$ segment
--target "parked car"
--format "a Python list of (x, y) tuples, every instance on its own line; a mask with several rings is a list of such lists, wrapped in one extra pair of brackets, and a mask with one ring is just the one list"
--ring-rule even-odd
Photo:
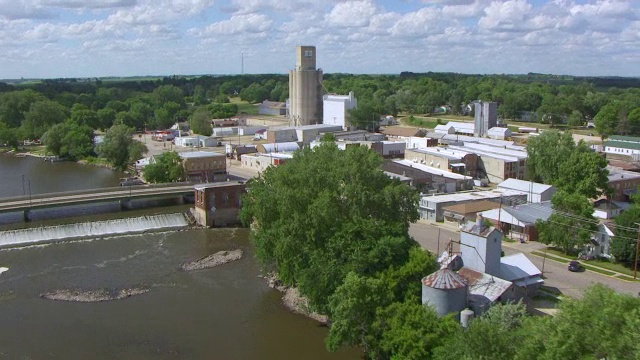
[(579, 272), (584, 270), (584, 268), (580, 262), (576, 261), (571, 261), (568, 266), (568, 270), (572, 272)]

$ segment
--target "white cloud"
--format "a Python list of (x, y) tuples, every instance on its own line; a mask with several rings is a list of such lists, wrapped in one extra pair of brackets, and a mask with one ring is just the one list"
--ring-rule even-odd
[(50, 77), (189, 73), (214, 73), (239, 72), (238, 60), (228, 54), (245, 53), (245, 70), (249, 72), (284, 72), (294, 65), (293, 48), (301, 43), (318, 47), (318, 64), (328, 72), (396, 73), (402, 71), (451, 71), (471, 73), (488, 73), (547, 72), (602, 75), (607, 74), (640, 76), (640, 0), (405, 0), (401, 2), (385, 0), (197, 0), (0, 0), (0, 77), (41, 75)]
[(361, 1), (348, 1), (339, 3), (335, 5), (329, 14), (326, 15), (326, 20), (330, 26), (347, 27), (363, 27), (368, 25), (371, 17), (376, 13), (376, 5), (371, 1), (363, 0)]

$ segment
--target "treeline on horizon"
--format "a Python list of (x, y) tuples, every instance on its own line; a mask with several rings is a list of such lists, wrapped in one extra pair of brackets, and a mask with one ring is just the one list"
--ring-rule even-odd
[[(416, 73), (404, 72), (398, 75), (325, 74), (322, 87), (325, 93), (347, 94), (352, 90), (357, 98), (362, 117), (370, 122), (371, 114), (410, 115), (430, 115), (444, 104), (449, 106), (449, 113), (456, 115), (472, 115), (464, 111), (464, 106), (476, 100), (499, 102), (499, 115), (506, 120), (521, 119), (525, 114), (535, 121), (552, 125), (564, 124), (579, 127), (592, 120), (603, 137), (613, 134), (640, 135), (640, 79), (608, 77), (579, 77), (536, 74), (516, 75), (470, 75), (450, 73)], [(234, 97), (256, 105), (266, 100), (284, 102), (288, 97), (288, 74), (263, 74), (261, 75), (175, 76), (153, 79), (50, 79), (16, 85), (0, 83), (0, 144), (9, 142), (6, 138), (29, 139), (39, 138), (53, 125), (68, 121), (95, 129), (105, 130), (115, 124), (122, 124), (139, 130), (164, 129), (176, 122), (189, 120), (197, 112), (201, 118), (208, 114), (213, 118), (232, 116), (245, 111), (229, 101)]]

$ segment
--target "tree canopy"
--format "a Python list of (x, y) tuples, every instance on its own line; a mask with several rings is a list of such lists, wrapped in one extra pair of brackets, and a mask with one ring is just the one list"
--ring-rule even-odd
[(134, 129), (121, 124), (112, 126), (105, 134), (103, 142), (98, 145), (97, 149), (97, 153), (112, 163), (117, 169), (124, 170), (128, 164), (141, 158), (142, 154), (147, 151), (146, 146), (137, 140), (133, 139)]
[(144, 169), (144, 177), (147, 182), (158, 183), (163, 183), (184, 181), (186, 173), (181, 161), (181, 159), (177, 152), (173, 151), (169, 151), (155, 157), (155, 161), (147, 165)]
[(528, 158), (527, 163), (528, 176), (531, 180), (553, 185), (557, 188), (569, 193), (577, 193), (590, 198), (596, 198), (601, 195), (609, 193), (608, 181), (607, 160), (589, 148), (587, 144), (582, 141), (575, 143), (570, 132), (561, 133), (556, 131), (546, 131), (539, 136), (530, 138), (527, 147)]

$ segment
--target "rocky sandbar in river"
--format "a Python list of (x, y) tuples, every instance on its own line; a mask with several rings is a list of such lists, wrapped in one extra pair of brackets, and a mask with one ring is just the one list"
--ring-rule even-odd
[(276, 273), (270, 273), (264, 276), (268, 283), (268, 286), (276, 289), (284, 294), (282, 298), (283, 304), (290, 310), (296, 313), (304, 315), (321, 323), (327, 325), (329, 321), (328, 316), (317, 313), (310, 310), (307, 298), (300, 294), (299, 290), (294, 287), (289, 287), (283, 284)]
[(214, 267), (234, 261), (241, 259), (243, 255), (243, 252), (240, 248), (235, 250), (227, 251), (221, 251), (211, 255), (201, 258), (200, 259), (182, 264), (181, 268), (186, 271), (196, 270)]
[(127, 288), (125, 289), (107, 289), (89, 290), (67, 289), (60, 289), (40, 294), (40, 297), (51, 300), (82, 302), (96, 302), (116, 300), (122, 299), (146, 293), (151, 289), (147, 288)]

